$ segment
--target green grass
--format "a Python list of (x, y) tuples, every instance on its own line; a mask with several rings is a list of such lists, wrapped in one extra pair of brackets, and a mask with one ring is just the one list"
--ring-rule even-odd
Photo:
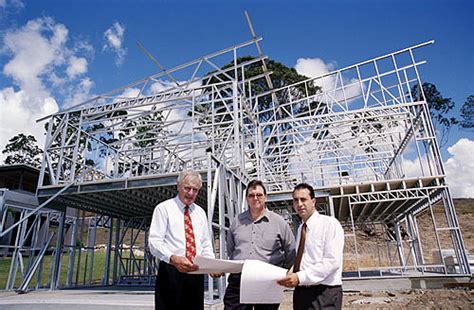
[[(91, 284), (101, 284), (105, 268), (106, 253), (98, 251), (94, 252), (94, 262), (92, 270), (92, 275)], [(11, 264), (11, 257), (0, 257), (0, 289), (5, 289)], [(88, 262), (86, 274), (84, 283), (84, 272), (85, 268), (86, 252), (81, 252), (81, 261), (78, 280), (78, 285), (89, 284), (89, 269), (91, 257), (90, 252), (88, 258)], [(40, 286), (45, 286), (49, 282), (50, 272), (50, 266), (52, 258), (51, 254), (44, 257), (42, 264), (43, 268)], [(60, 282), (60, 286), (65, 287), (66, 283), (68, 268), (70, 258), (68, 254), (63, 254), (61, 266)], [(75, 258), (74, 271), (72, 279), (73, 287), (76, 279), (78, 256), (76, 252)], [(21, 284), (22, 278), (20, 270), (19, 268), (18, 270), (15, 283), (15, 288), (18, 288)], [(29, 286), (30, 288), (35, 286), (37, 282), (37, 271)], [(25, 268), (26, 268), (29, 258), (25, 256), (23, 260)], [(113, 262), (113, 252), (111, 258), (111, 267)]]

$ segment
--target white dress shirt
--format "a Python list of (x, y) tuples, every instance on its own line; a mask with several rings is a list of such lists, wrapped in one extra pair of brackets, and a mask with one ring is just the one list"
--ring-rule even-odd
[[(305, 244), (300, 269), (297, 273), (299, 280), (299, 285), (303, 286), (323, 284), (333, 286), (342, 284), (342, 270), (344, 239), (344, 232), (341, 225), (337, 219), (333, 217), (322, 215), (315, 211), (306, 222), (307, 228)], [(299, 245), (302, 225), (299, 226), (297, 237), (297, 244)]]
[[(151, 253), (160, 260), (169, 263), (171, 255), (185, 256), (186, 246), (186, 242), (184, 230), (184, 208), (185, 206), (178, 197), (164, 201), (156, 206), (153, 215), (149, 233), (149, 244)], [(215, 258), (206, 214), (202, 208), (193, 203), (189, 208), (191, 218), (195, 237), (196, 249), (196, 254), (202, 256)]]

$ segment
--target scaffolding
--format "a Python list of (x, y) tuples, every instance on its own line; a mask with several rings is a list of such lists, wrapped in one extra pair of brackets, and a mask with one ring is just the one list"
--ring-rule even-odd
[[(448, 187), (435, 133), (424, 94), (414, 99), (413, 90), (423, 83), (418, 70), (426, 62), (414, 56), (433, 41), (422, 43), (313, 78), (275, 89), (260, 46), (261, 36), (249, 40), (168, 69), (44, 118), (49, 120), (40, 181), (49, 176), (49, 185), (40, 182), (37, 191), (39, 206), (26, 216), (36, 216), (46, 207), (59, 214), (56, 245), (52, 257), (52, 280), (44, 286), (51, 288), (103, 285), (153, 285), (158, 265), (148, 250), (147, 235), (153, 209), (158, 203), (176, 195), (176, 177), (183, 169), (193, 169), (202, 174), (204, 183), (197, 202), (207, 210), (217, 257), (226, 259), (225, 234), (234, 216), (246, 208), (243, 192), (249, 180), (259, 178), (266, 184), (269, 194), (269, 207), (285, 216), (296, 226), (297, 220), (291, 210), (291, 190), (299, 182), (311, 183), (318, 193), (318, 210), (338, 219), (343, 225), (346, 237), (344, 278), (421, 276), (427, 274), (442, 276), (470, 274), (468, 259)], [(432, 259), (425, 250), (417, 219), (428, 212), (431, 216), (438, 259)], [(100, 281), (93, 280), (94, 254), (97, 250), (96, 233), (100, 228), (107, 237), (103, 247), (105, 258)], [(222, 299), (225, 286), (224, 279), (206, 280), (206, 301)], [(364, 230), (378, 238), (371, 251), (377, 254), (369, 264), (360, 239)], [(406, 175), (404, 163), (409, 158), (419, 168), (416, 176)], [(18, 288), (23, 291), (31, 289), (26, 282), (19, 288), (10, 279), (6, 289)], [(72, 219), (66, 216), (67, 208), (78, 211)], [(61, 270), (62, 259), (68, 259), (67, 270)], [(446, 264), (448, 251), (455, 264)], [(443, 219), (434, 210), (435, 206), (442, 209)], [(12, 260), (12, 269), (22, 262)], [(0, 236), (5, 236), (4, 220)], [(70, 228), (69, 240), (63, 237)], [(61, 282), (60, 274), (66, 274), (65, 281)]]

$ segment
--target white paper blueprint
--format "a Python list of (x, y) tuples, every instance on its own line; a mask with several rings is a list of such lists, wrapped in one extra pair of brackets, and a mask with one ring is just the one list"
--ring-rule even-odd
[(283, 292), (285, 288), (277, 283), (276, 281), (286, 277), (287, 270), (270, 264), (255, 260), (245, 260), (242, 271), (240, 290), (240, 303), (245, 303), (258, 304), (263, 303), (267, 304), (276, 303), (281, 303), (283, 299)]
[(216, 259), (207, 257), (199, 256), (199, 255), (194, 258), (194, 263), (200, 267), (197, 271), (189, 272), (191, 274), (198, 274), (219, 273), (238, 273), (242, 271), (243, 261), (237, 261)]

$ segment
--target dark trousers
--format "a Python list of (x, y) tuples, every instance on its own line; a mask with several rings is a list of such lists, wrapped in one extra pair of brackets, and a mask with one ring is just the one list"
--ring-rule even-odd
[(158, 275), (156, 280), (155, 293), (155, 309), (165, 310), (186, 309), (204, 309), (204, 279), (203, 275), (194, 275), (180, 272), (172, 265), (161, 261), (159, 265)]
[(299, 286), (295, 288), (293, 296), (293, 309), (297, 310), (310, 309), (342, 309), (342, 288), (343, 287), (339, 286), (316, 285), (307, 287), (303, 286)]
[[(249, 310), (253, 309), (260, 310), (273, 310), (279, 308), (279, 304), (240, 304), (240, 287), (241, 273), (236, 274), (230, 274), (228, 278), (228, 282), (224, 298), (224, 310)], [(266, 292), (262, 292), (263, 295)]]

